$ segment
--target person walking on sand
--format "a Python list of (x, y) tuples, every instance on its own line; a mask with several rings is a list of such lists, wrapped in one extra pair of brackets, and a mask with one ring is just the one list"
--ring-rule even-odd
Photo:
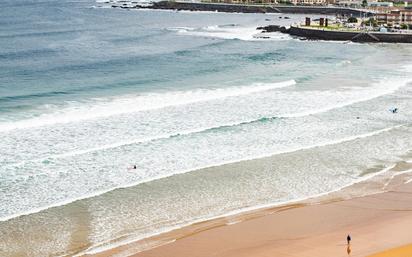
[(351, 247), (350, 243), (351, 239), (351, 237), (348, 233), (346, 240), (347, 238), (347, 250), (346, 248), (348, 256), (350, 256), (351, 252)]

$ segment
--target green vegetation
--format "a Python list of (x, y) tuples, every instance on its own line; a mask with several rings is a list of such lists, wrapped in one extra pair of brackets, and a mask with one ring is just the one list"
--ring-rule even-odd
[(401, 24), (397, 24), (385, 26), (388, 28), (391, 28), (405, 30), (412, 30), (412, 25), (407, 24), (403, 23)]
[(363, 21), (362, 24), (367, 26), (378, 27), (378, 23), (376, 19), (372, 18), (370, 18), (368, 19)]
[(349, 17), (347, 21), (349, 23), (357, 23), (358, 21), (356, 17)]
[(366, 7), (368, 3), (367, 0), (362, 0), (362, 6), (365, 7)]
[(293, 3), (287, 0), (279, 0), (278, 3), (278, 4), (283, 5), (293, 5)]
[(405, 6), (405, 2), (401, 1), (399, 2), (393, 2), (393, 5), (396, 7), (404, 7)]

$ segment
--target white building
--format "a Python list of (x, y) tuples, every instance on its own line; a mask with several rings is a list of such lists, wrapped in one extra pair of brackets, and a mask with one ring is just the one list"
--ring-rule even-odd
[(291, 3), (295, 5), (327, 5), (329, 3), (328, 0), (291, 0)]
[(393, 7), (393, 2), (369, 2), (367, 3), (368, 7)]
[(337, 0), (336, 3), (338, 6), (347, 7), (360, 7), (362, 4), (362, 0)]

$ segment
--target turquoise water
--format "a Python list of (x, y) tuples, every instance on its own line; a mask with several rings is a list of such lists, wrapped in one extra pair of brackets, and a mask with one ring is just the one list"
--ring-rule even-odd
[[(299, 22), (304, 16), (289, 15), (292, 20), (283, 20), (284, 15), (201, 13), (165, 11), (131, 11), (98, 7), (94, 1), (28, 1), (3, 1), (0, 10), (0, 207), (0, 255), (11, 256), (21, 253), (39, 256), (58, 255), (86, 251), (97, 251), (122, 241), (142, 238), (201, 220), (249, 209), (296, 200), (338, 189), (362, 179), (365, 170), (385, 168), (401, 160), (407, 160), (412, 146), (411, 136), (412, 48), (408, 45), (368, 44), (304, 41), (277, 33), (262, 34), (254, 28), (265, 24)], [(41, 230), (50, 240), (32, 237)], [(398, 107), (400, 111), (394, 115), (388, 109)], [(16, 237), (24, 239), (24, 246), (15, 241)], [(87, 231), (82, 238), (79, 231)]]

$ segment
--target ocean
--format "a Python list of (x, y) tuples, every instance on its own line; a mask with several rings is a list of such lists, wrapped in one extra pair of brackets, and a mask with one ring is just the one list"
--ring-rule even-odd
[(397, 163), (412, 160), (412, 62), (412, 46), (404, 44), (365, 44), (302, 40), (278, 33), (260, 33), (255, 27), (271, 24), (288, 24), (304, 20), (305, 16), (284, 14), (241, 14), (112, 9), (92, 0), (2, 0), (0, 12), (0, 256), (67, 256), (98, 252), (126, 242), (142, 239), (196, 222), (263, 207), (283, 204), (338, 190), (386, 172)]

